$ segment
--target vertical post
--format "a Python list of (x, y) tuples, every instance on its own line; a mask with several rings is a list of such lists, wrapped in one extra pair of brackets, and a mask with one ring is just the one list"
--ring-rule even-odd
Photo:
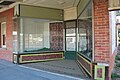
[[(106, 66), (108, 66), (109, 69), (110, 58), (111, 50), (110, 41), (110, 37), (111, 33), (110, 35), (109, 21), (109, 17), (108, 4), (108, 0), (93, 0), (94, 12), (94, 62), (98, 64), (97, 65), (101, 66), (99, 65), (101, 65), (105, 67)], [(108, 76), (106, 76), (105, 80), (109, 80), (110, 76), (109, 77), (108, 79)], [(110, 74), (108, 70), (105, 75), (108, 75)], [(96, 69), (97, 70), (102, 71), (102, 67), (100, 70), (98, 69)], [(94, 70), (96, 73), (95, 68), (94, 69)], [(105, 69), (107, 69), (106, 67)], [(98, 74), (97, 72), (96, 74)]]

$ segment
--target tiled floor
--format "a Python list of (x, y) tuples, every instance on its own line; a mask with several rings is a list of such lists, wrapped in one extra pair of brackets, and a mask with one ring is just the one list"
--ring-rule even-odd
[(88, 79), (88, 76), (87, 76), (83, 73), (81, 69), (74, 60), (57, 60), (59, 61), (55, 61), (41, 62), (35, 63), (21, 64), (24, 66), (31, 67), (37, 69), (43, 70), (56, 73), (62, 74), (75, 77), (82, 78), (86, 80)]
[(41, 70), (37, 70), (30, 68), (25, 67), (25, 66), (13, 64), (13, 63), (3, 60), (0, 60), (0, 80), (86, 80), (88, 79), (76, 78), (65, 76), (58, 75), (50, 73), (49, 73), (46, 71)]

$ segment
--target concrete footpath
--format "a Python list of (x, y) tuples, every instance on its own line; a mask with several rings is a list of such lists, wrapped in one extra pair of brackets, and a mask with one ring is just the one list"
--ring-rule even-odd
[(64, 75), (57, 74), (45, 71), (35, 69), (27, 67), (22, 66), (20, 65), (14, 64), (10, 62), (4, 60), (0, 60), (0, 80), (85, 80), (83, 79), (77, 78)]

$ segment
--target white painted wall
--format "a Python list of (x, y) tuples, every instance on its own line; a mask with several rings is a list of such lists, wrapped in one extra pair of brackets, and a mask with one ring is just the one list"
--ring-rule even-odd
[(64, 9), (64, 20), (70, 20), (77, 19), (77, 8), (75, 7), (70, 8)]
[(116, 12), (114, 11), (110, 11), (109, 14), (109, 21), (111, 32), (112, 44), (111, 43), (112, 47), (112, 52), (113, 54), (116, 47)]

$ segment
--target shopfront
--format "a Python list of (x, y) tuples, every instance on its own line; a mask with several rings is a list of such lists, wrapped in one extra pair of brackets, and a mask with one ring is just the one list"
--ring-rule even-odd
[[(64, 59), (75, 60), (83, 69), (89, 76), (95, 79), (109, 80), (111, 76), (112, 71), (114, 63), (114, 59), (117, 52), (117, 46), (115, 38), (115, 27), (111, 25), (112, 21), (112, 12), (110, 11), (115, 10), (119, 8), (113, 8), (115, 4), (119, 6), (119, 4), (115, 3), (112, 4), (111, 0), (79, 0), (77, 6), (68, 7), (67, 9), (60, 9), (44, 7), (30, 5), (24, 4), (17, 4), (11, 9), (10, 7), (10, 12), (4, 11), (3, 10), (0, 14), (0, 21), (1, 27), (0, 25), (1, 35), (0, 45), (1, 49), (0, 58), (12, 61), (12, 57), (11, 57), (13, 54), (13, 62), (16, 63), (21, 63), (38, 62), (42, 61), (59, 60)], [(8, 15), (10, 17), (5, 17), (11, 12), (11, 15)], [(1, 47), (5, 47), (4, 49)], [(3, 56), (6, 55), (7, 57)]]

